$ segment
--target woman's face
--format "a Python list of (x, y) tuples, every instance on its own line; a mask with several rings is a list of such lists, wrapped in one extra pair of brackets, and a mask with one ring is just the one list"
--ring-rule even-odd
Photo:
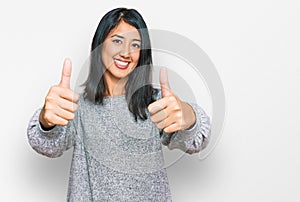
[(113, 29), (112, 29), (104, 41), (102, 49), (102, 60), (107, 70), (104, 74), (106, 81), (115, 81), (125, 77), (131, 72), (132, 72), (137, 65), (139, 60), (140, 55), (141, 39), (139, 32), (136, 28), (123, 21), (122, 21)]

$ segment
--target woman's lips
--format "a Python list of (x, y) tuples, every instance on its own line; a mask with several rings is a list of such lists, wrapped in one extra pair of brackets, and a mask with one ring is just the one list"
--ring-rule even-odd
[(115, 66), (121, 69), (127, 69), (129, 65), (129, 62), (127, 61), (125, 61), (114, 59)]

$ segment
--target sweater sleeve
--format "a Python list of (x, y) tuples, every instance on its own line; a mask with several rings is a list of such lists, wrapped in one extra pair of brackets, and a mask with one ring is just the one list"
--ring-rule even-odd
[[(204, 149), (208, 144), (210, 138), (211, 130), (211, 125), (209, 116), (205, 112), (198, 104), (194, 103), (187, 103), (192, 107), (194, 111), (196, 116), (196, 120), (193, 126), (188, 129), (184, 130), (180, 130), (172, 133), (166, 133), (162, 130), (160, 130), (161, 141), (163, 145), (167, 146), (171, 150), (176, 148), (190, 154), (197, 153)], [(161, 96), (161, 91), (159, 90), (155, 98), (160, 100)]]
[(63, 153), (74, 145), (76, 132), (76, 126), (78, 122), (78, 111), (76, 111), (74, 119), (68, 122), (66, 126), (57, 125), (49, 130), (45, 130), (43, 129), (39, 120), (39, 116), (41, 112), (42, 108), (38, 108), (34, 113), (29, 122), (27, 129), (27, 135), (29, 143), (34, 150), (39, 153), (48, 157), (53, 158), (61, 156)]
[(163, 131), (161, 131), (161, 138), (162, 144), (166, 146), (171, 150), (176, 148), (190, 154), (197, 153), (204, 149), (207, 145), (209, 141), (211, 132), (210, 127), (210, 119), (202, 108), (200, 108), (197, 104), (193, 103), (189, 103), (193, 109), (195, 113), (196, 117), (196, 121), (194, 125), (190, 128), (185, 130), (180, 130), (170, 134), (166, 133)]

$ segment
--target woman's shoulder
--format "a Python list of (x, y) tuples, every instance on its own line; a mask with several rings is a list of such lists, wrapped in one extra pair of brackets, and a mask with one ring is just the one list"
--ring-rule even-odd
[(80, 98), (79, 96), (78, 107), (81, 108), (86, 108), (86, 107), (94, 105), (94, 103), (92, 103), (92, 101), (85, 96), (84, 93), (79, 93)]

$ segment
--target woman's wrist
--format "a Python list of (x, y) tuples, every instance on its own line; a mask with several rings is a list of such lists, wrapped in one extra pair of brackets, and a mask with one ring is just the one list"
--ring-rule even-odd
[(195, 125), (196, 121), (196, 116), (194, 111), (192, 107), (192, 106), (185, 102), (182, 102), (182, 109), (183, 117), (182, 126), (182, 130), (187, 130), (191, 128)]
[(39, 123), (40, 123), (42, 129), (46, 131), (53, 129), (55, 126), (56, 125), (49, 125), (45, 119), (43, 118), (44, 112), (43, 108), (40, 113), (39, 119)]

